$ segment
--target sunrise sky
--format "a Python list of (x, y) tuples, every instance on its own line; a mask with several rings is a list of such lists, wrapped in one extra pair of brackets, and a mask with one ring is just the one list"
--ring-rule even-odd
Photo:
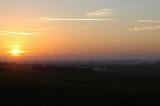
[(157, 57), (160, 53), (160, 16), (159, 12), (160, 8), (160, 0), (0, 0), (0, 56), (49, 56), (54, 57), (59, 56), (70, 57), (68, 56), (87, 57), (106, 57), (113, 58), (117, 57), (142, 56), (153, 56)]

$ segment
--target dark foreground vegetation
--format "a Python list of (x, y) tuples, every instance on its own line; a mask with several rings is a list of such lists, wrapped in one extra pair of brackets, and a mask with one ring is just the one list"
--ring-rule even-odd
[(145, 63), (137, 64), (107, 64), (109, 65), (103, 64), (104, 65), (88, 64), (90, 63), (84, 65), (80, 64), (76, 64), (64, 65), (65, 64), (57, 65), (26, 64), (4, 63), (0, 63), (0, 106), (61, 106), (121, 106), (119, 105), (126, 106), (160, 106), (160, 62), (149, 64)]

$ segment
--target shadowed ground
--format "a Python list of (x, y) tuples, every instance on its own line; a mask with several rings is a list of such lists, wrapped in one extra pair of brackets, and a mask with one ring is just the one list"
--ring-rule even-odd
[(52, 65), (38, 65), (16, 64), (5, 64), (0, 64), (0, 106), (29, 106), (33, 105), (40, 106), (64, 106), (68, 105), (73, 106), (117, 106), (121, 105), (126, 106), (140, 106), (144, 105), (149, 106), (154, 106), (159, 105), (160, 95), (160, 75), (159, 71), (160, 67), (159, 63), (152, 64), (148, 65), (149, 64), (131, 65), (108, 65), (106, 71), (100, 72), (95, 71), (92, 67), (84, 68), (80, 67), (76, 65), (71, 66), (63, 65), (56, 66)]

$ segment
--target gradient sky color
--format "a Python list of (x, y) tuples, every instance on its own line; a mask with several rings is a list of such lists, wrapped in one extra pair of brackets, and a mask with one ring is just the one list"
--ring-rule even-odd
[(160, 44), (160, 16), (159, 12), (160, 8), (159, 6), (160, 2), (159, 0), (0, 0), (0, 51), (1, 49), (0, 56), (8, 56), (7, 52), (13, 49), (20, 49), (28, 52), (23, 55), (30, 56), (52, 56), (53, 58), (58, 56), (71, 57), (69, 56), (82, 57), (105, 57), (111, 58), (139, 56), (142, 57), (154, 56), (155, 57), (159, 56), (160, 50), (159, 46)]

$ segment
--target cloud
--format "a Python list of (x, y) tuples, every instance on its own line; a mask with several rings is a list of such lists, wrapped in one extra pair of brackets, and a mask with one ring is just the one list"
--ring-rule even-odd
[(87, 16), (109, 16), (113, 14), (113, 10), (111, 9), (99, 9), (101, 10), (97, 10), (90, 12), (86, 13)]
[(113, 18), (109, 19), (93, 18), (55, 18), (43, 17), (39, 17), (38, 20), (43, 22), (52, 21), (112, 21), (116, 19), (111, 19)]
[(160, 25), (158, 26), (146, 26), (138, 27), (130, 28), (129, 31), (135, 31), (136, 32), (141, 31), (145, 31), (156, 30), (160, 30)]
[(33, 33), (23, 32), (16, 32), (4, 31), (0, 31), (0, 35), (19, 35), (26, 36), (33, 35)]
[(160, 21), (158, 20), (139, 20), (140, 23), (160, 23)]

